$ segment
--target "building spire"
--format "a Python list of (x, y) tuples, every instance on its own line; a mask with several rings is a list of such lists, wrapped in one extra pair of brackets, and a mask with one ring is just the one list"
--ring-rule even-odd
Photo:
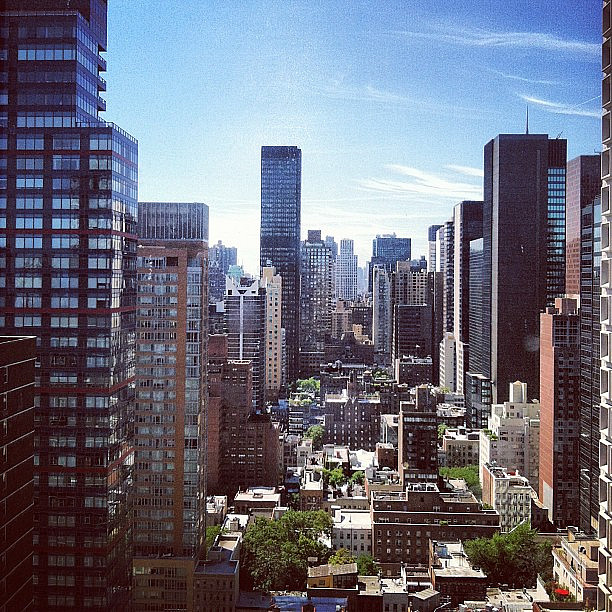
[(527, 104), (526, 109), (526, 132), (525, 132), (528, 136), (529, 132), (529, 109)]

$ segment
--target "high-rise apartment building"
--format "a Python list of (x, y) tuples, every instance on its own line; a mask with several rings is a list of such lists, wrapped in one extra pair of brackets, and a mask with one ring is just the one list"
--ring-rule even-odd
[(252, 363), (253, 391), (253, 407), (260, 409), (264, 407), (266, 340), (265, 336), (266, 326), (266, 290), (258, 280), (242, 277), (238, 283), (228, 276), (226, 280), (225, 313), (225, 325), (228, 335), (228, 358), (234, 360), (247, 360)]
[(335, 277), (335, 292), (336, 298), (343, 300), (351, 301), (357, 299), (357, 255), (354, 254), (354, 241), (350, 239), (342, 239), (340, 242), (339, 252), (336, 260)]
[(601, 403), (599, 417), (600, 434), (599, 455), (600, 480), (599, 485), (599, 507), (598, 536), (600, 540), (599, 553), (599, 586), (597, 609), (607, 612), (612, 612), (612, 431), (610, 427), (612, 420), (612, 311), (612, 289), (611, 278), (612, 246), (610, 242), (610, 223), (612, 219), (612, 212), (610, 208), (610, 185), (612, 181), (612, 160), (610, 154), (612, 130), (612, 4), (609, 0), (603, 0), (602, 24), (603, 40), (602, 51), (602, 102), (603, 106), (602, 129), (603, 148), (601, 162), (602, 189), (601, 194), (601, 250), (602, 254), (601, 265), (601, 372), (600, 377)]
[(373, 286), (372, 295), (372, 338), (374, 345), (377, 363), (384, 365), (391, 364), (392, 315), (391, 308), (391, 284), (389, 272), (383, 267), (375, 266), (372, 271)]
[(483, 203), (478, 201), (463, 201), (455, 206), (453, 212), (454, 239), (453, 272), (453, 334), (455, 339), (456, 359), (456, 391), (464, 394), (464, 374), (468, 371), (469, 355), (469, 274), (470, 242), (482, 237), (482, 209)]
[(264, 267), (262, 271), (261, 284), (265, 289), (266, 293), (265, 320), (265, 354), (264, 377), (264, 394), (266, 402), (276, 402), (281, 388), (286, 382), (284, 376), (285, 370), (284, 331), (282, 327), (282, 278), (273, 267)]
[(34, 460), (34, 391), (36, 343), (35, 337), (0, 336), (0, 432), (0, 532), (3, 536), (0, 542), (0, 612), (9, 612), (16, 610), (27, 612), (33, 611), (33, 546)]
[(599, 508), (599, 407), (600, 399), (599, 372), (600, 314), (601, 206), (601, 161), (599, 155), (587, 155), (570, 160), (567, 165), (566, 222), (566, 293), (571, 296), (579, 294), (580, 364), (580, 443), (579, 447), (580, 487), (580, 528), (586, 532), (596, 531)]
[(225, 278), (231, 266), (237, 265), (237, 248), (226, 246), (219, 240), (216, 244), (210, 246), (209, 251), (209, 271), (208, 275), (209, 281), (209, 301), (213, 303), (222, 301), (225, 291)]
[(2, 260), (6, 262), (2, 325), (4, 334), (37, 336), (38, 369), (35, 420), (35, 607), (52, 610), (129, 608), (131, 577), (131, 546), (130, 503), (133, 467), (134, 370), (136, 285), (137, 143), (128, 133), (98, 117), (106, 105), (100, 94), (105, 90), (106, 0), (5, 0), (0, 6), (0, 53), (4, 82), (0, 85), (5, 103), (0, 120), (0, 171), (5, 188), (0, 199), (6, 228), (2, 240)]
[(539, 498), (549, 510), (549, 518), (559, 529), (579, 523), (579, 446), (580, 388), (579, 319), (576, 300), (569, 298), (557, 298), (555, 307), (548, 307), (545, 313), (541, 313), (540, 340), (540, 439), (539, 462)]
[(285, 331), (287, 362), (287, 376), (288, 382), (297, 378), (299, 366), (299, 350), (300, 262), (301, 202), (301, 150), (294, 146), (263, 146), (261, 152), (261, 216), (260, 239), (260, 268), (273, 266), (282, 278), (282, 326)]
[[(492, 382), (493, 402), (505, 401), (510, 382), (518, 379), (526, 382), (530, 389), (539, 389), (539, 314), (558, 297), (564, 294), (565, 286), (564, 236), (565, 232), (565, 178), (567, 142), (563, 139), (551, 139), (541, 134), (500, 134), (484, 147), (483, 252), (482, 261), (482, 334), (480, 338), (470, 337), (470, 374), (482, 374)], [(475, 351), (480, 357), (472, 364), (471, 356)], [(474, 346), (477, 340), (482, 346)]]
[[(331, 314), (333, 297), (332, 288), (332, 260), (331, 251), (322, 239), (320, 231), (309, 230), (307, 240), (303, 241), (301, 251), (301, 309), (300, 322), (301, 326), (300, 343), (300, 351), (304, 353), (319, 352), (324, 351), (326, 338), (331, 335)], [(304, 366), (306, 362), (301, 362), (301, 376), (310, 376), (318, 373), (319, 368), (314, 372), (309, 372)]]
[(164, 604), (179, 607), (184, 601), (188, 579), (200, 554), (204, 509), (200, 505), (206, 496), (205, 434), (206, 412), (206, 381), (205, 376), (208, 304), (207, 275), (208, 207), (201, 203), (140, 202), (138, 206), (138, 229), (139, 241), (137, 263), (138, 284), (137, 301), (136, 398), (134, 433), (133, 600), (135, 610), (163, 610)]

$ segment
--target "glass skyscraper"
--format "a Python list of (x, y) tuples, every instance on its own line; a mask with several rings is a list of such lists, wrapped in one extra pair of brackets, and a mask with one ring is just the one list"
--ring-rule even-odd
[(35, 604), (36, 609), (129, 609), (131, 538), (129, 499), (131, 494), (133, 461), (134, 357), (136, 277), (137, 141), (123, 130), (98, 118), (105, 105), (99, 94), (107, 88), (102, 75), (105, 69), (107, 3), (103, 0), (5, 0), (0, 8), (0, 223), (0, 326), (5, 334), (37, 336), (37, 354), (35, 425), (35, 485), (34, 574)]
[(297, 377), (299, 368), (300, 300), (300, 241), (301, 219), (301, 150), (294, 146), (263, 146), (261, 153), (261, 215), (260, 238), (260, 268), (274, 266), (282, 278), (282, 301), (281, 305), (282, 325), (285, 330), (287, 358), (287, 380), (291, 381)]

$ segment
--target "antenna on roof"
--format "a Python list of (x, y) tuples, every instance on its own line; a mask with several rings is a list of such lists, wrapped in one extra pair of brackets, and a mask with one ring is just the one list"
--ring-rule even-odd
[(525, 134), (528, 135), (529, 133), (529, 109), (527, 104), (526, 109), (526, 129)]

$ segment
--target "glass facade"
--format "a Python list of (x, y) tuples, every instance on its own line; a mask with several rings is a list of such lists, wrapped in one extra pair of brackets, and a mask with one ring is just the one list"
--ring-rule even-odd
[(282, 325), (285, 330), (287, 359), (287, 379), (291, 381), (297, 378), (299, 366), (299, 350), (300, 262), (301, 202), (301, 149), (291, 146), (263, 146), (261, 153), (261, 215), (260, 238), (260, 267), (274, 266), (282, 278)]
[(9, 129), (0, 151), (0, 198), (3, 215), (0, 254), (4, 267), (0, 291), (3, 301), (3, 331), (12, 334), (27, 333), (37, 336), (37, 396), (35, 414), (35, 525), (34, 586), (37, 609), (127, 609), (129, 602), (131, 541), (130, 506), (133, 468), (132, 431), (134, 403), (134, 356), (136, 289), (137, 142), (124, 131), (99, 119), (98, 112), (106, 107), (99, 93), (104, 90), (105, 61), (100, 54), (106, 47), (106, 1), (75, 2), (70, 10), (64, 2), (35, 2), (7, 0), (2, 18), (8, 38), (0, 38), (0, 71), (7, 71), (8, 95), (0, 97), (5, 104), (0, 119)]

